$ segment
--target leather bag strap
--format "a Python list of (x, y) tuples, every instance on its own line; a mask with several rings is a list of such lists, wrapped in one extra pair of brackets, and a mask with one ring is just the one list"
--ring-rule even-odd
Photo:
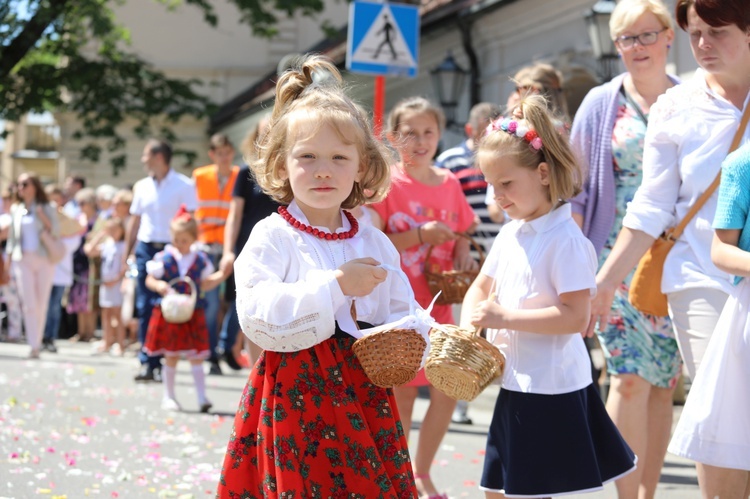
[[(721, 175), (721, 169), (709, 187), (690, 208), (685, 216), (676, 227), (667, 233), (667, 238), (675, 240), (680, 237), (687, 225), (713, 194), (720, 185)], [(750, 118), (750, 104), (748, 104), (744, 111), (738, 128), (735, 134), (727, 155), (737, 149), (740, 143), (747, 125)]]

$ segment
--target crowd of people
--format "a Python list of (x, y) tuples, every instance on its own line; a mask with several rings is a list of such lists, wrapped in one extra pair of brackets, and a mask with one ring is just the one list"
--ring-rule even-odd
[[(7, 262), (0, 289), (8, 311), (8, 336), (18, 340), (23, 326), (32, 358), (54, 351), (62, 304), (77, 317), (77, 341), (90, 341), (100, 322), (103, 334), (93, 351), (121, 356), (131, 343), (139, 346), (137, 380), (162, 382), (164, 410), (181, 410), (174, 390), (176, 365), (182, 357), (190, 362), (200, 410), (211, 410), (203, 376), (222, 373), (221, 361), (240, 370), (238, 350), (247, 338), (254, 365), (239, 404), (222, 469), (217, 497), (263, 496), (408, 497), (447, 499), (430, 477), (431, 466), (450, 422), (471, 423), (467, 407), (432, 386), (421, 369), (413, 381), (389, 390), (370, 382), (351, 347), (358, 333), (410, 320), (427, 343), (434, 322), (478, 329), (505, 354), (506, 367), (488, 435), (480, 487), (487, 497), (543, 497), (593, 491), (614, 480), (621, 499), (654, 497), (667, 450), (695, 461), (704, 497), (750, 498), (750, 397), (742, 382), (750, 375), (747, 277), (750, 273), (750, 130), (750, 12), (741, 0), (677, 0), (676, 24), (687, 32), (699, 70), (685, 83), (667, 72), (667, 59), (675, 34), (674, 18), (661, 0), (620, 0), (612, 14), (609, 28), (626, 72), (590, 91), (571, 121), (563, 96), (564, 80), (550, 64), (533, 64), (515, 74), (516, 89), (503, 107), (486, 101), (471, 108), (464, 143), (437, 155), (446, 120), (440, 108), (421, 96), (402, 99), (390, 109), (384, 138), (374, 136), (366, 114), (345, 92), (338, 69), (324, 57), (308, 55), (278, 78), (274, 109), (249, 135), (240, 149), (246, 165), (235, 166), (236, 148), (224, 135), (211, 136), (208, 155), (213, 163), (185, 176), (171, 168), (171, 145), (152, 138), (141, 156), (149, 175), (129, 189), (87, 188), (83, 178), (70, 177), (63, 188), (42, 185), (35, 175), (23, 172), (4, 201)], [(634, 268), (654, 242), (681, 222), (684, 227), (652, 285), (666, 295), (669, 313), (646, 313), (630, 298)], [(460, 306), (436, 304), (424, 274), (455, 270), (478, 273)], [(611, 384), (605, 405), (597, 389), (586, 344), (593, 337), (602, 347)], [(673, 391), (684, 369), (693, 385), (671, 443)], [(414, 403), (420, 387), (426, 387), (431, 399), (411, 454), (408, 447)]]

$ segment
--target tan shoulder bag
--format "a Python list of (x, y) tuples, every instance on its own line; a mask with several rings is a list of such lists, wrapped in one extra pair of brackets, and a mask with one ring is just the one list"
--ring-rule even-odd
[[(668, 316), (668, 304), (666, 295), (660, 291), (664, 264), (667, 256), (677, 240), (682, 234), (687, 225), (716, 190), (720, 184), (721, 170), (709, 187), (690, 208), (688, 212), (678, 225), (665, 231), (653, 244), (640, 260), (632, 279), (629, 290), (629, 301), (635, 308), (644, 313), (659, 316)], [(729, 154), (739, 146), (750, 116), (750, 105), (748, 105), (743, 114), (740, 123), (729, 150)]]

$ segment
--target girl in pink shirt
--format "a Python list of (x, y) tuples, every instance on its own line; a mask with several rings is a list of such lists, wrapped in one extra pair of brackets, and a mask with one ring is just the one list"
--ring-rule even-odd
[[(445, 119), (442, 111), (424, 98), (406, 98), (395, 105), (388, 118), (388, 138), (398, 151), (401, 161), (392, 167), (392, 187), (385, 200), (373, 206), (373, 224), (386, 233), (400, 253), (402, 268), (408, 276), (417, 301), (423, 308), (427, 308), (433, 298), (424, 275), (426, 266), (433, 272), (451, 270), (468, 270), (477, 268), (477, 264), (470, 255), (468, 240), (456, 236), (457, 232), (471, 231), (476, 225), (476, 216), (466, 200), (458, 180), (449, 170), (435, 167), (433, 163)], [(438, 493), (429, 476), (430, 466), (450, 423), (455, 401), (446, 395), (430, 386), (430, 404), (421, 427), (414, 465), (416, 484), (421, 496), (425, 495), (432, 499), (439, 499), (447, 496)], [(397, 404), (407, 438), (411, 423), (411, 414), (419, 385), (430, 385), (422, 371), (411, 384), (394, 388)], [(431, 314), (438, 323), (453, 324), (454, 320), (451, 305), (435, 305)], [(429, 262), (425, 258), (430, 247), (434, 245)]]

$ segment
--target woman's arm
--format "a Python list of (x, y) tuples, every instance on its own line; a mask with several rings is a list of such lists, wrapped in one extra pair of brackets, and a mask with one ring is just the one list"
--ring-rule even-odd
[(711, 258), (713, 263), (721, 270), (733, 275), (745, 277), (750, 277), (750, 253), (739, 248), (738, 244), (741, 232), (741, 229), (716, 229), (711, 248)]
[(243, 216), (243, 212), (245, 200), (241, 197), (233, 197), (230, 203), (230, 208), (224, 231), (224, 242), (222, 259), (219, 264), (219, 268), (227, 277), (233, 272), (233, 265), (236, 258), (235, 252), (235, 247)]
[(591, 304), (591, 317), (584, 336), (593, 336), (596, 323), (606, 324), (610, 313), (615, 292), (625, 278), (655, 241), (655, 238), (644, 232), (623, 227), (620, 232), (610, 254), (597, 274), (597, 293)]
[[(560, 304), (548, 307), (536, 309), (508, 309), (493, 301), (489, 300), (481, 302), (475, 307), (471, 316), (471, 324), (476, 327), (487, 327), (495, 329), (506, 329), (552, 335), (567, 334), (573, 334), (582, 332), (588, 323), (590, 306), (590, 289), (560, 294)], [(462, 311), (462, 325), (464, 320)]]

